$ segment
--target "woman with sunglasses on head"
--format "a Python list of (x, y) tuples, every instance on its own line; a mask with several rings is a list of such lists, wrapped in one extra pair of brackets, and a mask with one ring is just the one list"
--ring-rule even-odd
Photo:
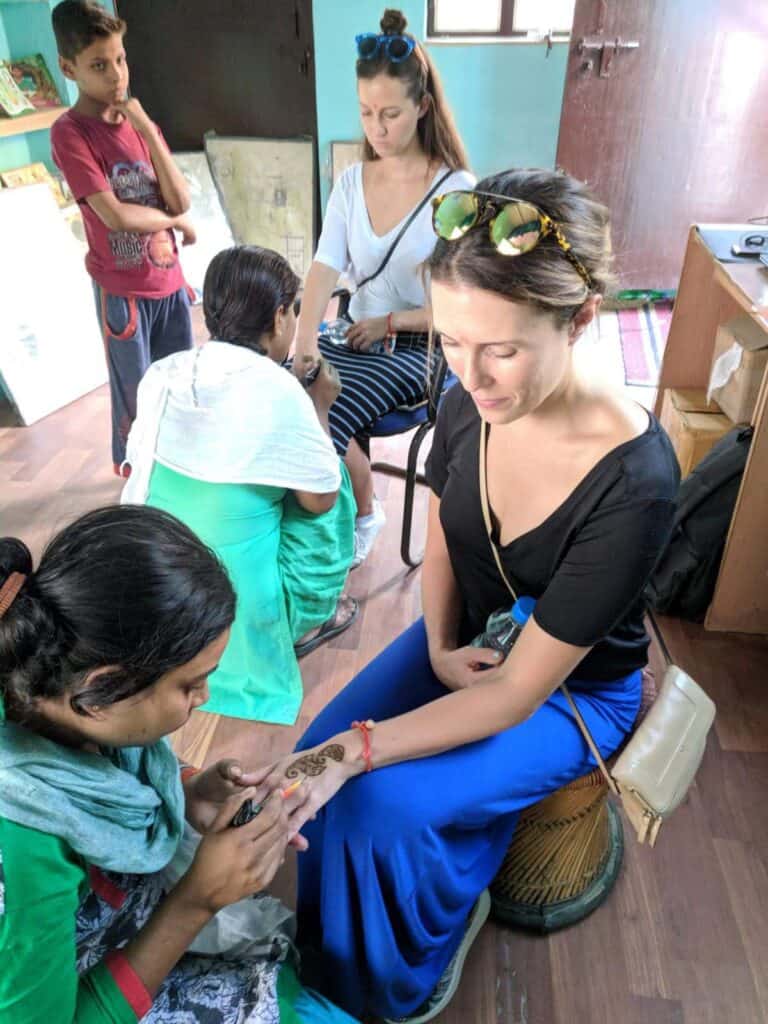
[(300, 281), (280, 254), (257, 246), (241, 245), (219, 252), (207, 269), (203, 292), (204, 315), (211, 339), (197, 350), (176, 354), (153, 364), (139, 385), (136, 419), (128, 439), (128, 459), (133, 470), (123, 492), (122, 502), (155, 505), (180, 518), (217, 552), (227, 567), (239, 598), (230, 642), (211, 683), (211, 696), (205, 710), (228, 716), (293, 725), (304, 695), (297, 659), (348, 628), (357, 617), (357, 603), (342, 592), (354, 551), (354, 501), (347, 471), (334, 449), (328, 433), (328, 410), (339, 392), (338, 376), (325, 360), (303, 385), (283, 366), (297, 323), (293, 308)]
[[(375, 498), (369, 461), (355, 437), (364, 436), (378, 419), (400, 406), (415, 404), (425, 398), (428, 317), (420, 267), (434, 246), (428, 198), (435, 191), (470, 187), (474, 182), (436, 71), (427, 52), (406, 32), (407, 21), (400, 11), (386, 10), (381, 21), (381, 34), (367, 33), (357, 36), (357, 89), (364, 135), (363, 161), (345, 171), (331, 192), (318, 248), (305, 285), (296, 341), (295, 372), (300, 374), (321, 355), (337, 366), (343, 391), (330, 410), (329, 424), (336, 449), (350, 470), (357, 506), (355, 566), (365, 559), (384, 520), (383, 510)], [(347, 315), (353, 322), (341, 346), (318, 330), (341, 273), (356, 286)], [(378, 272), (396, 241), (385, 267)]]
[[(251, 899), (272, 882), (290, 842), (304, 848), (288, 817), (304, 796), (274, 793), (258, 807), (260, 776), (247, 773), (236, 760), (221, 760), (203, 772), (182, 769), (167, 740), (207, 698), (207, 679), (223, 656), (234, 617), (236, 596), (221, 562), (182, 523), (158, 510), (141, 507), (109, 507), (88, 513), (61, 531), (46, 548), (36, 568), (23, 541), (0, 537), (0, 1023), (8, 1024), (183, 1024), (204, 1020), (209, 1024), (353, 1024), (348, 1016), (298, 984), (288, 911), (271, 898)], [(252, 942), (235, 950), (220, 911), (249, 920)]]
[[(549, 171), (509, 171), (435, 200), (433, 215), (438, 242), (429, 263), (433, 318), (449, 365), (459, 380), (441, 404), (426, 474), (432, 489), (422, 581), (423, 617), (364, 669), (312, 724), (295, 755), (276, 766), (274, 780), (306, 774), (311, 796), (299, 815), (318, 813), (305, 829), (311, 850), (300, 861), (299, 926), (303, 941), (317, 950), (326, 972), (326, 988), (348, 1011), (423, 1022), (439, 1013), (455, 990), (468, 947), (488, 912), (487, 888), (502, 863), (521, 810), (593, 769), (595, 763), (562, 689), (564, 681), (604, 758), (617, 749), (633, 726), (641, 699), (641, 669), (646, 663), (643, 588), (671, 529), (678, 475), (675, 453), (655, 418), (623, 395), (606, 392), (576, 372), (573, 347), (597, 314), (609, 280), (610, 244), (607, 212), (577, 180)], [(512, 606), (512, 590), (534, 608), (506, 659), (487, 645), (473, 646), (493, 612)]]

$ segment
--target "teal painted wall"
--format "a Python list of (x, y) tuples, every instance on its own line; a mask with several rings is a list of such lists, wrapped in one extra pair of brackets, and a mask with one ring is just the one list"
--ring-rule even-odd
[[(556, 44), (547, 59), (543, 45), (513, 44), (475, 44), (467, 45), (430, 45), (430, 51), (441, 76), (474, 170), (480, 176), (510, 166), (554, 166), (567, 56), (567, 44)], [(330, 141), (359, 139), (360, 135), (354, 71), (354, 37), (358, 32), (376, 29), (385, 3), (380, 0), (313, 0), (318, 131), (322, 201), (326, 203), (330, 185)], [(25, 2), (0, 1), (0, 56), (19, 56), (40, 51), (70, 103), (76, 98), (76, 90), (59, 74), (49, 12), (57, 0), (29, 0)], [(51, 165), (49, 131), (42, 131), (0, 141), (0, 171), (39, 159)], [(426, 0), (401, 0), (411, 30), (419, 37), (424, 36)]]
[(7, 38), (14, 57), (19, 57), (41, 52), (53, 77), (60, 94), (66, 103), (74, 102), (77, 96), (77, 88), (65, 79), (58, 67), (58, 57), (53, 33), (51, 27), (51, 11), (57, 0), (49, 4), (47, 0), (24, 3), (4, 3), (0, 0), (0, 5)]
[[(31, 162), (29, 154), (29, 147), (27, 141), (27, 136), (19, 136), (0, 140), (0, 171)], [(0, 3), (0, 59), (8, 60), (11, 56), (11, 49), (5, 26), (5, 13), (9, 8)]]
[[(542, 44), (431, 44), (428, 49), (438, 69), (475, 173), (481, 176), (511, 166), (535, 166), (554, 167), (567, 60), (568, 44), (555, 44), (548, 58)], [(362, 31), (376, 31), (385, 3), (380, 0), (313, 0), (319, 153), (322, 201), (324, 206), (330, 189), (330, 141), (353, 141), (361, 136), (355, 87), (354, 63), (355, 59), (354, 36)], [(402, 0), (400, 6), (409, 21), (409, 29), (420, 39), (425, 35), (426, 0)]]
[(0, 6), (0, 59), (8, 59), (10, 53), (2, 15), (2, 9)]
[[(41, 52), (55, 81), (60, 94), (67, 105), (73, 103), (77, 97), (77, 90), (73, 83), (68, 82), (59, 70), (57, 53), (51, 25), (51, 10), (59, 0), (0, 0), (0, 58), (20, 57)], [(44, 161), (51, 170), (55, 170), (50, 154), (50, 131), (44, 130), (0, 140), (0, 172), (31, 162)], [(114, 10), (111, 0), (102, 0), (108, 9)]]

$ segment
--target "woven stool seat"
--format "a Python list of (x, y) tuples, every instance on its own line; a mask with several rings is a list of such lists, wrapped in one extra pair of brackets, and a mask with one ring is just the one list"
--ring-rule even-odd
[[(491, 886), (492, 912), (495, 919), (506, 924), (542, 932), (549, 932), (581, 920), (604, 901), (617, 879), (623, 855), (623, 830), (619, 812), (608, 798), (609, 789), (601, 770), (595, 769), (521, 812), (511, 844), (500, 869)], [(657, 695), (652, 674), (643, 672), (643, 696), (634, 728), (641, 722)]]

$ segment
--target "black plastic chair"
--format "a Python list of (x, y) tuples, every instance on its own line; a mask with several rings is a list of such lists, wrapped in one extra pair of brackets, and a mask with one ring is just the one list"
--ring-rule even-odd
[[(435, 423), (440, 400), (445, 392), (455, 383), (456, 377), (449, 371), (438, 342), (437, 352), (425, 397), (413, 405), (399, 407), (379, 419), (368, 432), (356, 439), (370, 460), (370, 438), (375, 437), (392, 437), (415, 429), (415, 433), (410, 443), (405, 467), (383, 462), (373, 462), (370, 469), (405, 480), (405, 488), (400, 552), (403, 563), (411, 568), (417, 568), (423, 560), (423, 554), (416, 558), (411, 553), (411, 542), (413, 511), (416, 484), (426, 484), (425, 476), (417, 471), (418, 458), (422, 443)], [(347, 288), (337, 288), (331, 298), (338, 298), (337, 316), (346, 318), (351, 294)]]
[(423, 553), (415, 558), (411, 551), (411, 540), (415, 491), (416, 484), (427, 484), (424, 475), (417, 470), (418, 457), (422, 444), (430, 430), (434, 427), (441, 398), (457, 379), (448, 369), (442, 351), (438, 349), (425, 399), (412, 406), (400, 407), (380, 418), (363, 438), (357, 437), (366, 454), (370, 457), (370, 439), (374, 437), (391, 437), (416, 429), (410, 443), (405, 467), (385, 462), (372, 462), (371, 470), (404, 479), (405, 483), (400, 552), (402, 561), (411, 568), (419, 567), (423, 559)]

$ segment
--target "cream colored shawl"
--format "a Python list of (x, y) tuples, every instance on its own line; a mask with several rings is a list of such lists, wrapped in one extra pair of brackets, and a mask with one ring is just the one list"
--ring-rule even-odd
[(319, 422), (313, 404), (295, 376), (268, 358), (240, 346), (210, 340), (200, 348), (172, 355), (151, 365), (139, 386), (136, 417), (128, 439), (126, 461), (131, 465), (131, 475), (122, 493), (121, 502), (143, 504), (147, 498), (154, 460), (186, 476), (213, 483), (253, 483), (321, 493), (338, 490), (341, 480), (339, 458)]

